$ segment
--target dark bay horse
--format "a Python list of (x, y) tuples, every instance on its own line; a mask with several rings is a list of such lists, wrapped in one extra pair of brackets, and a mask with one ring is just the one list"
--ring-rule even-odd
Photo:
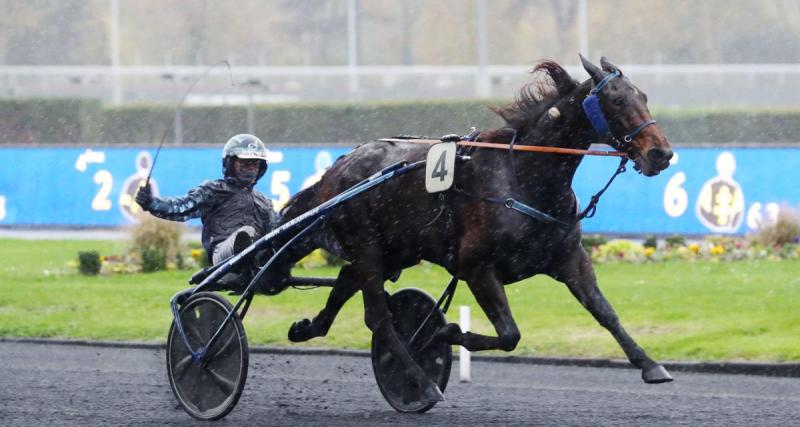
[[(289, 262), (296, 261), (315, 248), (323, 247), (349, 261), (341, 270), (325, 307), (313, 320), (304, 319), (292, 325), (288, 335), (293, 342), (325, 335), (342, 305), (359, 290), (363, 293), (366, 324), (404, 366), (412, 384), (419, 388), (420, 401), (429, 402), (443, 399), (438, 387), (417, 366), (395, 334), (384, 294), (384, 282), (424, 259), (444, 267), (450, 274), (464, 280), (497, 332), (495, 337), (460, 331), (458, 324), (450, 324), (437, 331), (437, 338), (473, 351), (491, 349), (514, 350), (521, 336), (510, 310), (503, 286), (542, 273), (564, 283), (583, 306), (614, 336), (632, 364), (641, 369), (645, 383), (670, 382), (670, 374), (659, 364), (648, 357), (624, 329), (611, 306), (599, 290), (590, 258), (581, 246), (581, 227), (577, 217), (578, 206), (570, 184), (583, 156), (541, 153), (515, 153), (512, 161), (507, 150), (477, 149), (470, 158), (455, 165), (454, 188), (438, 195), (426, 193), (422, 168), (394, 179), (347, 202), (333, 212), (322, 229), (291, 250)], [(545, 61), (534, 67), (546, 80), (526, 86), (510, 106), (494, 109), (506, 122), (508, 127), (482, 133), (478, 140), (532, 145), (586, 149), (594, 142), (604, 142), (628, 154), (638, 172), (651, 177), (668, 167), (672, 154), (670, 145), (648, 110), (646, 95), (604, 57), (598, 67), (581, 56), (583, 66), (592, 78), (580, 84), (555, 62)], [(337, 161), (317, 184), (298, 193), (284, 209), (282, 222), (286, 222), (320, 204), (386, 166), (402, 160), (410, 162), (424, 159), (429, 147), (412, 143), (375, 141), (362, 145)], [(512, 197), (546, 214), (551, 220), (536, 219), (492, 201)], [(592, 94), (608, 128), (606, 135), (598, 135), (592, 114), (584, 111), (583, 101)]]

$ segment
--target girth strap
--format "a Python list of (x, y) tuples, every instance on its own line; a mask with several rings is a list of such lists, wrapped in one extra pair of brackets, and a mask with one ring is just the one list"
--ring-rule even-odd
[(529, 216), (547, 223), (556, 223), (567, 226), (567, 224), (543, 212), (523, 203), (508, 197), (508, 199), (503, 203), (506, 208), (512, 209)]
[(476, 200), (499, 204), (535, 219), (550, 224), (554, 223), (565, 226), (569, 226), (570, 225), (544, 212), (526, 204), (512, 198), (501, 199), (492, 197), (479, 197), (468, 193), (458, 188), (453, 188), (452, 191), (463, 196)]

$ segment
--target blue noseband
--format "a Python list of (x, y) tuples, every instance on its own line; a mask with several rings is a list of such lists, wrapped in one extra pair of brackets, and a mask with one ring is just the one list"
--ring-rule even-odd
[[(584, 100), (582, 104), (585, 113), (593, 128), (598, 134), (603, 135), (610, 134), (609, 124), (605, 117), (600, 104), (599, 94), (608, 83), (613, 79), (622, 75), (616, 70), (607, 75), (591, 90), (589, 95)], [(642, 123), (632, 131), (623, 137), (623, 141), (630, 143), (644, 128), (657, 122), (651, 119)]]

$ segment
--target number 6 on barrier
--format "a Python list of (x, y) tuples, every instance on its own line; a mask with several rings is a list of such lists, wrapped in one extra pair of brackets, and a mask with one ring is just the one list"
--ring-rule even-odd
[(456, 153), (456, 142), (444, 142), (433, 145), (428, 151), (426, 163), (425, 182), (427, 193), (434, 193), (448, 190), (453, 184), (454, 169)]

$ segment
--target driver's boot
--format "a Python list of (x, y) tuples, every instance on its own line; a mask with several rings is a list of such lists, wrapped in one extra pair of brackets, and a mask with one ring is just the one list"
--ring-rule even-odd
[[(218, 281), (221, 287), (233, 290), (234, 293), (241, 293), (253, 277), (252, 261), (244, 259), (221, 278)], [(245, 230), (240, 229), (235, 233), (229, 254), (220, 253), (220, 258), (224, 259), (232, 255), (238, 254), (248, 247), (253, 244), (253, 237)]]

